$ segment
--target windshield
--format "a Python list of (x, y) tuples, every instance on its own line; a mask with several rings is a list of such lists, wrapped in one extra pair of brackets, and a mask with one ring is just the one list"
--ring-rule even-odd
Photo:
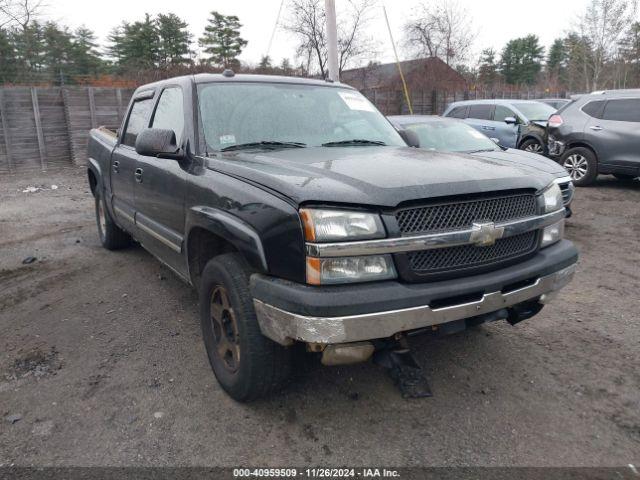
[(418, 135), (420, 142), (420, 148), (431, 150), (450, 152), (469, 152), (483, 150), (498, 150), (499, 148), (494, 142), (484, 135), (465, 123), (458, 121), (444, 120), (442, 121), (431, 121), (424, 123), (417, 123), (402, 126), (413, 131)]
[(544, 103), (539, 102), (535, 103), (513, 103), (513, 106), (519, 110), (529, 121), (547, 121), (549, 117), (556, 112), (556, 108)]
[(353, 146), (379, 144), (399, 146), (407, 146), (391, 125), (373, 105), (357, 91), (327, 86), (262, 83), (230, 83), (205, 83), (198, 87), (201, 124), (208, 151), (227, 149), (236, 145), (252, 144), (256, 148), (280, 148), (275, 143), (297, 143), (308, 147), (339, 142), (356, 141), (348, 144)]

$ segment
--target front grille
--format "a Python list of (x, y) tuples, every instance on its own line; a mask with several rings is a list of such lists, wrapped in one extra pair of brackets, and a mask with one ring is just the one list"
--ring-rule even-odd
[[(508, 194), (496, 194), (467, 200), (403, 208), (396, 212), (396, 218), (401, 235), (408, 236), (473, 228), (475, 222), (503, 222), (537, 215), (537, 199), (533, 193), (512, 192)], [(401, 275), (406, 279), (416, 281), (423, 280), (427, 277), (454, 276), (476, 270), (491, 268), (492, 265), (500, 266), (512, 260), (532, 254), (537, 248), (537, 231), (531, 231), (519, 235), (498, 239), (492, 246), (465, 245), (405, 253)]]
[(447, 203), (427, 206), (407, 208), (397, 211), (396, 218), (402, 235), (413, 235), (448, 230), (454, 230), (470, 228), (474, 222), (487, 221), (499, 222), (536, 215), (536, 197), (532, 194), (516, 194), (514, 195), (498, 196), (453, 203)]
[(472, 268), (494, 263), (498, 263), (533, 252), (537, 246), (537, 231), (532, 231), (510, 237), (498, 239), (494, 245), (485, 247), (469, 245), (413, 252), (407, 254), (411, 269), (417, 273), (436, 273), (466, 268)]

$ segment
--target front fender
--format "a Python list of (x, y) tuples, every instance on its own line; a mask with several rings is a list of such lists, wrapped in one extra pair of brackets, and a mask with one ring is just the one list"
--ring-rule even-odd
[(101, 167), (98, 161), (93, 158), (89, 158), (87, 168), (88, 172), (92, 172), (96, 180), (96, 186), (90, 184), (92, 195), (93, 193), (95, 197), (95, 188), (99, 188), (102, 184), (102, 172)]
[[(188, 236), (198, 226), (216, 235), (235, 247), (244, 257), (250, 265), (260, 272), (268, 273), (268, 266), (263, 245), (259, 235), (252, 227), (241, 219), (222, 210), (205, 206), (195, 206), (188, 209), (186, 221)], [(186, 245), (188, 249), (189, 238), (187, 237)]]

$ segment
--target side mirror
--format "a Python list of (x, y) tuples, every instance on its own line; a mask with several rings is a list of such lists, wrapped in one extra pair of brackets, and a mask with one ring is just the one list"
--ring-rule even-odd
[(504, 120), (505, 123), (508, 124), (512, 125), (517, 124), (517, 120), (516, 118), (511, 116), (512, 117), (506, 117)]
[(150, 128), (146, 128), (139, 133), (136, 139), (135, 146), (136, 151), (139, 155), (174, 158), (179, 158), (179, 148), (176, 143), (176, 136), (174, 131), (169, 129)]
[(403, 129), (399, 129), (398, 132), (408, 146), (416, 148), (420, 148), (420, 141), (418, 136), (413, 130)]

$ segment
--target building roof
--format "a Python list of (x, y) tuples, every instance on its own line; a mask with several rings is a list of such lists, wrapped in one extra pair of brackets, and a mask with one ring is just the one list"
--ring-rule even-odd
[[(441, 83), (449, 85), (452, 83), (467, 84), (463, 76), (440, 59), (436, 57), (428, 57), (399, 62), (400, 66), (408, 84), (427, 84), (431, 86)], [(372, 64), (360, 68), (345, 70), (341, 73), (341, 81), (360, 89), (379, 88), (393, 86), (400, 80), (397, 63), (387, 63), (385, 64)]]

